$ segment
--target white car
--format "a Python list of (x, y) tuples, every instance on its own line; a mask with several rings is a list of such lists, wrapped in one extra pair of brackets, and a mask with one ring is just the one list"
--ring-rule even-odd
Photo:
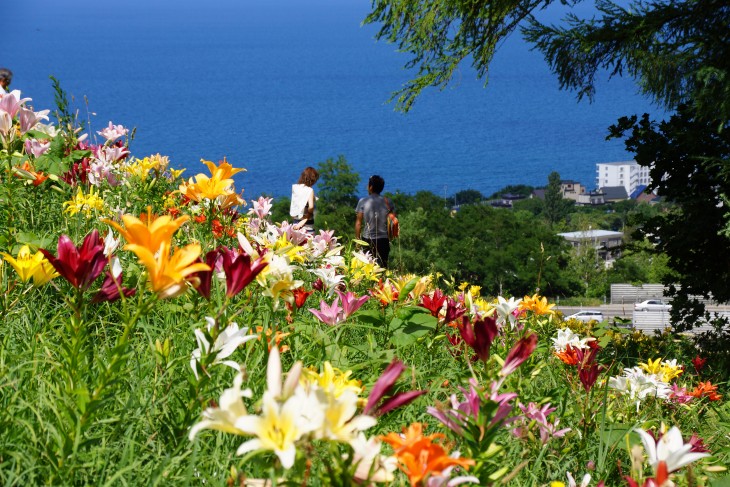
[(599, 322), (604, 321), (604, 317), (601, 311), (587, 310), (583, 310), (585, 311), (580, 311), (565, 318), (566, 320), (573, 319), (585, 322), (595, 321)]
[(634, 307), (635, 311), (668, 311), (671, 309), (671, 305), (661, 300), (655, 299), (651, 299), (635, 304)]

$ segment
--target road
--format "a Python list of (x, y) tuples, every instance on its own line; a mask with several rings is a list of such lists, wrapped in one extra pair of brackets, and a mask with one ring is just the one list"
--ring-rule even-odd
[[(562, 312), (565, 317), (582, 310), (600, 310), (606, 319), (610, 319), (615, 317), (619, 317), (623, 319), (633, 319), (633, 303), (626, 303), (624, 304), (606, 304), (592, 307), (590, 306), (556, 306), (554, 309)], [(713, 312), (730, 313), (730, 306), (726, 305), (708, 305), (706, 310)]]

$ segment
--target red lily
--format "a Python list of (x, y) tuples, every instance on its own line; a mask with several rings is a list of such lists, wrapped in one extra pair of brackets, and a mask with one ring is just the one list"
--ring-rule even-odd
[(466, 316), (462, 316), (462, 323), (459, 328), (462, 339), (474, 350), (478, 358), (486, 363), (488, 361), (491, 345), (498, 332), (498, 328), (496, 323), (496, 319), (492, 317), (477, 320), (473, 324)]
[(107, 263), (107, 259), (104, 254), (104, 243), (96, 229), (85, 237), (81, 247), (77, 248), (68, 236), (62, 234), (59, 238), (57, 248), (58, 258), (45, 249), (40, 249), (56, 270), (63, 277), (77, 289), (84, 291), (99, 277)]
[(295, 299), (295, 304), (296, 308), (301, 308), (305, 303), (307, 299), (314, 291), (307, 291), (304, 287), (300, 287), (292, 291)]
[(226, 296), (230, 298), (241, 292), (249, 283), (253, 281), (256, 277), (268, 264), (261, 257), (252, 263), (249, 255), (242, 251), (237, 252), (225, 247), (220, 247), (220, 251), (222, 258), (222, 266), (226, 276)]
[(423, 295), (421, 301), (420, 306), (425, 308), (429, 310), (433, 316), (438, 318), (440, 312), (446, 299), (446, 297), (440, 289), (436, 289), (431, 296), (427, 295)]
[(701, 371), (704, 367), (707, 361), (707, 359), (703, 359), (698, 354), (696, 357), (692, 359), (692, 363), (694, 367), (697, 374), (699, 375)]
[(364, 414), (369, 414), (382, 415), (398, 407), (408, 404), (427, 391), (411, 391), (403, 393), (398, 393), (387, 399), (378, 407), (380, 400), (391, 390), (399, 376), (402, 374), (406, 366), (395, 357), (393, 360), (377, 380), (370, 394), (366, 405), (364, 409)]

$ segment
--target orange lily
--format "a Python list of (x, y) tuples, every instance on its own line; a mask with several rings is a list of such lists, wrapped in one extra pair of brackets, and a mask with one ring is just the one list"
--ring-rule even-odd
[(439, 475), (446, 469), (453, 466), (460, 466), (466, 469), (476, 463), (472, 459), (451, 457), (441, 444), (434, 442), (434, 440), (444, 438), (444, 434), (423, 435), (423, 425), (419, 423), (414, 423), (403, 429), (403, 436), (392, 432), (380, 438), (393, 447), (395, 455), (399, 462), (399, 467), (408, 477), (412, 486), (421, 486), (425, 485), (424, 481), (431, 475)]
[(124, 248), (134, 252), (147, 269), (152, 290), (162, 299), (177, 296), (185, 292), (187, 288), (186, 277), (193, 273), (210, 270), (209, 266), (201, 262), (196, 262), (201, 252), (201, 246), (197, 244), (190, 244), (182, 248), (176, 248), (171, 255), (164, 243), (157, 256), (147, 247), (137, 244), (129, 244)]
[(552, 315), (556, 312), (552, 309), (556, 304), (548, 304), (546, 296), (540, 297), (537, 293), (531, 296), (525, 296), (521, 302), (519, 307), (523, 310), (527, 310), (532, 311), (536, 315)]
[(221, 180), (230, 179), (234, 175), (238, 173), (247, 170), (243, 168), (234, 168), (231, 164), (226, 161), (225, 156), (223, 160), (224, 161), (220, 161), (218, 166), (211, 161), (202, 160), (200, 161), (207, 166), (211, 173), (212, 178)]
[(707, 397), (711, 401), (718, 401), (722, 399), (721, 395), (717, 394), (717, 385), (713, 385), (709, 380), (705, 382), (699, 382), (695, 389), (688, 394), (696, 398)]
[(159, 250), (164, 245), (169, 247), (172, 236), (190, 217), (184, 216), (174, 219), (168, 215), (161, 216), (153, 219), (150, 206), (148, 207), (146, 221), (143, 221), (131, 215), (123, 215), (122, 220), (124, 223), (124, 227), (108, 219), (103, 219), (104, 222), (114, 227), (125, 239), (128, 243), (124, 250), (129, 250), (132, 245), (140, 246), (150, 250), (153, 254)]

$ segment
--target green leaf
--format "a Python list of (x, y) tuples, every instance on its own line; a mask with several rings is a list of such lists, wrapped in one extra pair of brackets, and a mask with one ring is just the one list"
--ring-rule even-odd
[(384, 326), (385, 321), (380, 311), (376, 310), (360, 310), (357, 315), (357, 319), (362, 322), (375, 326)]

